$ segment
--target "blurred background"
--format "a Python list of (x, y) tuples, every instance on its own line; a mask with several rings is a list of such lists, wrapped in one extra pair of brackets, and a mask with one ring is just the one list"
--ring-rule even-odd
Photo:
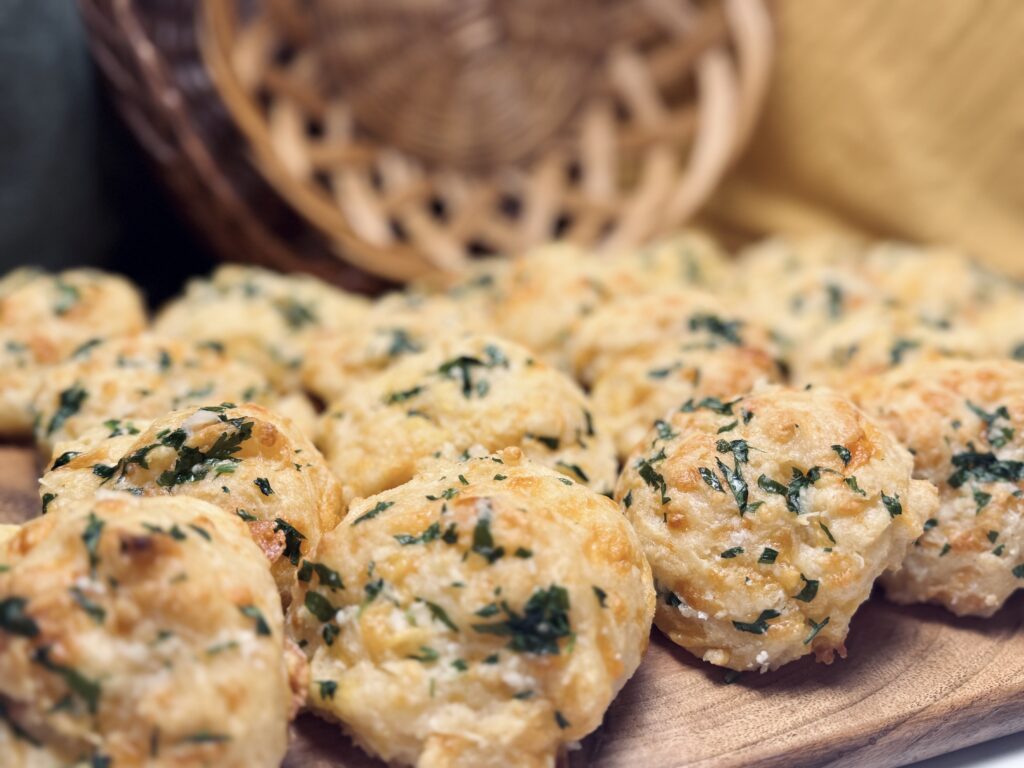
[[(1019, 80), (1024, 64), (1024, 4), (1011, 0), (865, 0), (861, 2), (780, 0), (772, 4), (777, 50), (763, 107), (745, 151), (701, 209), (697, 219), (732, 244), (773, 232), (800, 233), (826, 230), (942, 243), (961, 247), (991, 265), (1024, 277), (1024, 96)], [(184, 216), (154, 171), (154, 165), (122, 121), (90, 56), (80, 11), (70, 0), (1, 0), (0, 5), (0, 255), (0, 271), (26, 262), (48, 267), (88, 263), (123, 271), (146, 287), (155, 301), (174, 293), (187, 275), (208, 270), (215, 260), (213, 250)]]
[(126, 273), (144, 286), (151, 298), (158, 301), (171, 295), (189, 274), (209, 270), (215, 259), (191, 227), (187, 226), (157, 178), (139, 145), (117, 115), (90, 59), (83, 24), (75, 4), (67, 0), (3, 0), (0, 4), (0, 190), (0, 272), (28, 263), (50, 268), (87, 264), (100, 265)]

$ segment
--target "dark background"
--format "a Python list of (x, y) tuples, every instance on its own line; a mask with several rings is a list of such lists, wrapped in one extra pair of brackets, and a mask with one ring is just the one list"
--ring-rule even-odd
[(155, 304), (175, 293), (188, 275), (210, 271), (214, 257), (179, 216), (138, 145), (120, 121), (89, 58), (83, 27), (73, 0), (0, 0), (0, 273), (24, 264), (52, 268), (90, 264), (124, 273), (140, 284)]

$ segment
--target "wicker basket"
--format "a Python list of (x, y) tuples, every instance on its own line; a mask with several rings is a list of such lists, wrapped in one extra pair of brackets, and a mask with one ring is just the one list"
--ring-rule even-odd
[(628, 247), (671, 230), (692, 215), (716, 184), (749, 135), (768, 79), (773, 37), (765, 0), (309, 0), (80, 0), (97, 59), (118, 96), (122, 111), (193, 219), (226, 257), (315, 273), (359, 290), (455, 270), (476, 254), (516, 251), (558, 237), (597, 249)]

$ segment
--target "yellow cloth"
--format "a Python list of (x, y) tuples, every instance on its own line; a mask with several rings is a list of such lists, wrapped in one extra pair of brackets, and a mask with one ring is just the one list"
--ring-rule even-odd
[(777, 11), (778, 60), (760, 124), (748, 150), (706, 210), (704, 219), (722, 235), (756, 236), (777, 232), (800, 234), (827, 229), (959, 246), (992, 266), (1024, 278), (1024, 0), (778, 0)]

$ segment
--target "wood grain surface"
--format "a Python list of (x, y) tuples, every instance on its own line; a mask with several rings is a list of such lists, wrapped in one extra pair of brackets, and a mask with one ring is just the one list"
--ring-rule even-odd
[[(899, 608), (876, 597), (858, 612), (848, 639), (849, 658), (824, 667), (807, 658), (766, 675), (748, 673), (726, 685), (723, 671), (699, 661), (655, 632), (646, 660), (609, 710), (603, 726), (559, 762), (572, 768), (634, 768), (777, 766), (817, 766), (890, 768), (1024, 729), (1024, 593), (1019, 593), (993, 620), (959, 619), (935, 607)], [(382, 768), (383, 764), (364, 755), (337, 727), (306, 714), (292, 725), (293, 742), (285, 768)], [(37, 514), (36, 465), (32, 448), (0, 446), (0, 522), (20, 521)]]

